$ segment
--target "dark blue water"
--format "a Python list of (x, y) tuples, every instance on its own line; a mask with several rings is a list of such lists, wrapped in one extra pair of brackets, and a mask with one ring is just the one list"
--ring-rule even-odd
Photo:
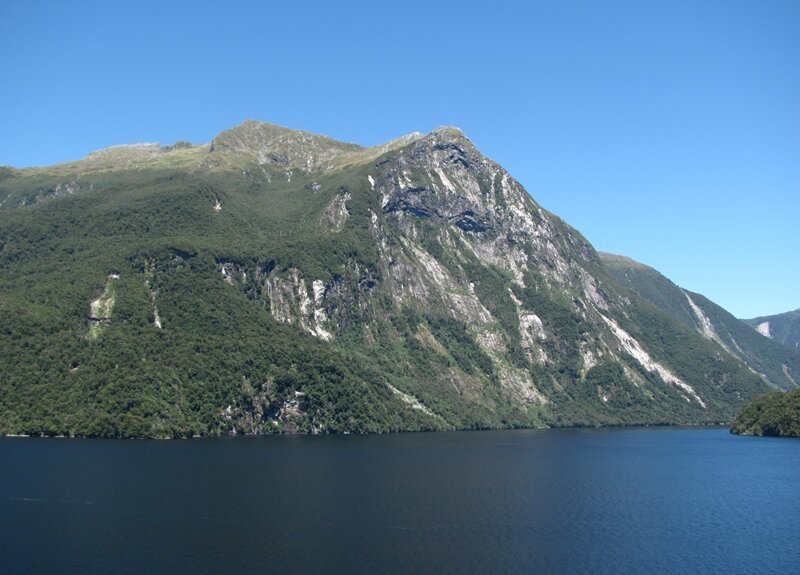
[(322, 437), (271, 437), (158, 442), (98, 440), (0, 439), (0, 572), (5, 573), (685, 573), (800, 573), (800, 440), (735, 437), (723, 430), (637, 429), (629, 430), (555, 430)]

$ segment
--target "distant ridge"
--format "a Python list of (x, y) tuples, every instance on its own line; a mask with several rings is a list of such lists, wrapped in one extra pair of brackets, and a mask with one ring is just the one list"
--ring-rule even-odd
[(742, 320), (763, 335), (787, 346), (795, 350), (800, 350), (800, 309), (796, 310), (774, 315)]

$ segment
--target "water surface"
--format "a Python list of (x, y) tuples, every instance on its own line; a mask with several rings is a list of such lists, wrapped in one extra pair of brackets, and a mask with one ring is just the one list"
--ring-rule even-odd
[(776, 573), (800, 573), (800, 440), (736, 437), (721, 429), (628, 429), (624, 430), (553, 430), (409, 434), (374, 436), (296, 436), (208, 439), (172, 442), (0, 438), (0, 570), (4, 573)]

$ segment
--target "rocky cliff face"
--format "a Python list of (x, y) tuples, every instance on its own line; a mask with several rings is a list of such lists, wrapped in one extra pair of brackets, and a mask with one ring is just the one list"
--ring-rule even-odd
[[(509, 173), (485, 156), (456, 128), (443, 128), (426, 135), (414, 134), (371, 149), (252, 121), (219, 135), (210, 146), (159, 150), (148, 170), (137, 164), (137, 175), (99, 168), (89, 174), (59, 166), (48, 175), (22, 171), (0, 181), (0, 201), (28, 196), (33, 185), (68, 180), (75, 192), (49, 203), (112, 219), (117, 231), (95, 222), (92, 229), (109, 239), (104, 250), (93, 244), (80, 256), (97, 278), (108, 276), (110, 261), (130, 269), (131, 284), (126, 286), (124, 269), (115, 285), (115, 314), (158, 318), (158, 328), (140, 333), (113, 316), (91, 344), (97, 348), (109, 339), (169, 338), (176, 349), (153, 360), (171, 365), (174, 384), (160, 408), (136, 421), (155, 430), (154, 417), (198, 433), (292, 429), (324, 431), (646, 423), (696, 423), (728, 420), (741, 400), (762, 390), (764, 382), (719, 342), (705, 338), (619, 283), (587, 241), (576, 231), (538, 205)], [(226, 337), (226, 349), (237, 330), (251, 334), (233, 361), (192, 371), (189, 348), (201, 348), (202, 333)], [(32, 222), (58, 227), (59, 213), (45, 204), (39, 212), (12, 211), (3, 232), (5, 256)], [(305, 362), (282, 350), (276, 342), (289, 334), (309, 350)], [(125, 232), (145, 226), (147, 239), (124, 242)], [(192, 319), (185, 309), (193, 304), (208, 311)], [(193, 387), (198, 377), (210, 383), (199, 391)], [(4, 409), (14, 412), (18, 399), (6, 402)], [(204, 395), (201, 406), (187, 390)], [(20, 417), (12, 432), (27, 429)], [(40, 248), (29, 245), (24, 261)], [(77, 226), (89, 226), (89, 214)]]
[[(581, 235), (541, 208), (501, 166), (483, 156), (458, 129), (443, 128), (426, 135), (406, 139), (407, 143), (366, 162), (358, 160), (362, 150), (336, 150), (340, 157), (352, 151), (358, 167), (345, 167), (350, 185), (337, 191), (321, 214), (328, 233), (342, 233), (350, 214), (348, 204), (356, 193), (364, 206), (377, 256), (373, 263), (349, 261), (346, 277), (309, 278), (301, 268), (274, 269), (260, 290), (276, 320), (293, 324), (326, 341), (348, 338), (348, 344), (378, 354), (383, 346), (374, 340), (375, 323), (390, 326), (385, 337), (407, 347), (409, 337), (446, 359), (450, 354), (449, 342), (439, 341), (428, 325), (441, 316), (459, 326), (488, 366), (483, 372), (468, 372), (458, 361), (433, 363), (423, 372), (410, 362), (404, 367), (416, 379), (429, 380), (425, 387), (410, 383), (405, 391), (424, 396), (438, 395), (432, 403), (470, 401), (493, 411), (496, 402), (486, 402), (486, 387), (521, 413), (563, 402), (590, 403), (613, 419), (626, 417), (617, 407), (606, 407), (621, 395), (645, 409), (660, 411), (657, 397), (663, 393), (687, 403), (679, 406), (703, 418), (716, 417), (708, 406), (726, 392), (727, 378), (705, 374), (700, 382), (679, 375), (684, 368), (659, 359), (658, 353), (622, 326), (631, 323), (629, 299), (604, 272), (597, 254)], [(615, 365), (617, 377), (606, 378), (576, 401), (574, 387), (584, 385), (592, 369), (596, 373)], [(420, 318), (409, 333), (397, 333), (394, 317), (410, 314)], [(371, 310), (359, 334), (352, 334), (353, 316)], [(741, 369), (731, 362), (728, 369)]]

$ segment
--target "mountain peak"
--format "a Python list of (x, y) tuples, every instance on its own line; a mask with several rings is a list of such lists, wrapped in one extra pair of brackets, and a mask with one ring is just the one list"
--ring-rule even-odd
[(254, 161), (259, 164), (307, 171), (320, 170), (324, 171), (351, 161), (361, 161), (423, 141), (431, 143), (467, 140), (462, 130), (451, 126), (441, 126), (426, 134), (415, 132), (372, 147), (364, 147), (358, 144), (339, 141), (327, 136), (305, 131), (291, 129), (266, 122), (247, 120), (241, 124), (218, 134), (211, 143), (210, 152), (229, 156), (229, 160), (235, 158), (234, 163)]
[(238, 126), (222, 132), (215, 137), (211, 145), (211, 152), (228, 153), (238, 157), (254, 159), (260, 164), (272, 164), (284, 167), (310, 170), (322, 167), (336, 157), (361, 151), (363, 147), (356, 144), (341, 142), (327, 136), (291, 129), (260, 121), (248, 120)]
[(439, 126), (429, 134), (432, 136), (462, 138), (466, 137), (464, 133), (460, 128), (453, 126)]

